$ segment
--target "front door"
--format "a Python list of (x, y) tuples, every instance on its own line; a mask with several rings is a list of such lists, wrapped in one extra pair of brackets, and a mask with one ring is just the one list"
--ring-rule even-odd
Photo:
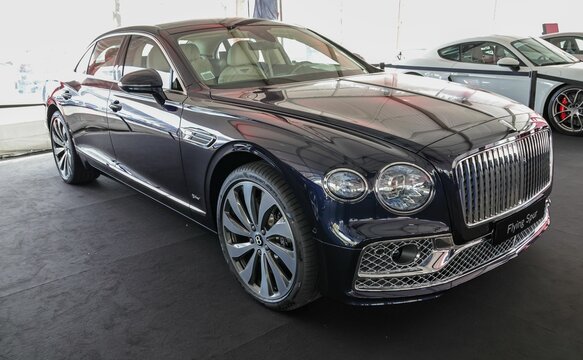
[(179, 132), (184, 100), (186, 96), (168, 60), (158, 44), (151, 38), (139, 35), (131, 35), (122, 69), (122, 76), (137, 70), (149, 68), (156, 70), (162, 77), (167, 100), (163, 105), (159, 104), (151, 94), (132, 94), (122, 91), (116, 83), (112, 88), (109, 99), (110, 109), (109, 118), (110, 134), (116, 156), (116, 171), (138, 185), (144, 190), (161, 201), (173, 205), (180, 204), (186, 213), (189, 207), (180, 151)]
[(476, 42), (470, 43), (462, 44), (460, 48), (460, 61), (455, 63), (451, 70), (449, 80), (455, 82), (492, 92), (505, 96), (523, 104), (529, 105), (530, 87), (529, 68), (522, 64), (518, 70), (496, 65), (498, 60), (505, 57), (511, 57), (521, 61), (516, 56), (505, 47), (497, 43), (491, 42)]

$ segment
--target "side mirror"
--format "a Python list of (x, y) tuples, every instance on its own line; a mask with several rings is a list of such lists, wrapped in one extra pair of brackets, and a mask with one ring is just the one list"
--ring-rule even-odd
[(511, 68), (513, 70), (518, 71), (520, 67), (520, 63), (517, 59), (509, 57), (505, 57), (498, 60), (497, 63), (498, 66), (507, 67)]
[(152, 69), (143, 69), (124, 75), (119, 82), (119, 86), (124, 92), (133, 93), (152, 94), (159, 105), (163, 105), (167, 99), (163, 91), (163, 82), (159, 73)]

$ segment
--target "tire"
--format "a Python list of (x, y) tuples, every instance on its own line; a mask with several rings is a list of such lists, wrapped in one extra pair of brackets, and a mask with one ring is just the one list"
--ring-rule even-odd
[(547, 118), (552, 127), (557, 131), (563, 134), (575, 136), (583, 136), (583, 88), (577, 86), (569, 85), (560, 88), (551, 97), (547, 106)]
[(266, 163), (260, 161), (244, 165), (234, 170), (225, 180), (220, 190), (217, 211), (218, 234), (223, 254), (230, 269), (241, 285), (253, 298), (269, 308), (280, 311), (290, 311), (313, 301), (318, 296), (317, 287), (318, 263), (315, 244), (311, 231), (312, 227), (295, 195), (280, 175)]
[(63, 181), (69, 184), (85, 184), (93, 181), (100, 175), (98, 171), (88, 165), (86, 167), (79, 157), (74, 144), (70, 129), (59, 111), (55, 111), (51, 116), (50, 125), (50, 131), (51, 145), (56, 166)]

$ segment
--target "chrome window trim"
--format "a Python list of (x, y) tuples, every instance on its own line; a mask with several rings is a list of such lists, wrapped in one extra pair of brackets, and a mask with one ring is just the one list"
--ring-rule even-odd
[(89, 149), (83, 149), (77, 147), (77, 151), (106, 167), (113, 170), (117, 173), (147, 188), (152, 191), (157, 193), (173, 201), (202, 215), (206, 215), (205, 211), (190, 204), (148, 183), (134, 176), (129, 173), (118, 164), (102, 157), (97, 154), (91, 154), (94, 152)]
[[(365, 177), (354, 169), (346, 168), (337, 168), (328, 172), (325, 176), (323, 180), (323, 187), (325, 190), (326, 194), (335, 200), (344, 203), (356, 203), (364, 199), (368, 195), (369, 191), (369, 185)], [(354, 174), (358, 176), (363, 182), (365, 186), (364, 191), (362, 195), (354, 199), (347, 199), (341, 198), (334, 194), (329, 188), (327, 182), (330, 176), (339, 172), (349, 172)]]
[[(394, 162), (383, 167), (378, 173), (375, 180), (374, 190), (375, 196), (378, 202), (387, 210), (397, 215), (408, 215), (415, 214), (425, 209), (433, 200), (436, 192), (435, 185), (435, 181), (433, 177), (424, 169), (419, 166), (412, 163), (406, 162)], [(432, 182), (432, 186), (431, 193), (426, 203), (422, 206), (416, 209), (408, 211), (402, 211), (396, 210), (391, 208), (383, 202), (380, 198), (378, 194), (379, 182), (381, 174), (390, 167), (397, 165), (405, 165), (413, 167), (418, 169), (425, 173)]]
[[(178, 80), (182, 89), (182, 91), (171, 89), (166, 89), (164, 90), (184, 95), (187, 95), (185, 83), (182, 79), (179, 72), (176, 71), (176, 67), (175, 63), (169, 55), (165, 48), (157, 38), (151, 34), (145, 32), (133, 31), (123, 31), (125, 32), (113, 33), (102, 36), (95, 40), (92, 44), (93, 45), (97, 42), (103, 39), (116, 36), (144, 36), (154, 41), (158, 46), (164, 55), (170, 66), (172, 71), (175, 73)], [(125, 57), (121, 64), (122, 70), (122, 77), (123, 75), (123, 66), (125, 62)], [(113, 83), (118, 83), (119, 81), (114, 80)], [(127, 55), (127, 48), (125, 55)], [(118, 67), (120, 65), (115, 65)]]

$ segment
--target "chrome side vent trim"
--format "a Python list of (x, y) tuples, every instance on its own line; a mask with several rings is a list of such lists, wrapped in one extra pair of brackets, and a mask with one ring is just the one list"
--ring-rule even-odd
[(458, 161), (455, 167), (455, 176), (459, 191), (461, 206), (465, 222), (469, 226), (474, 226), (504, 215), (535, 198), (550, 185), (552, 174), (552, 148), (550, 131), (543, 130), (516, 139), (511, 142), (506, 143), (472, 154)]
[(209, 147), (217, 140), (216, 136), (202, 129), (198, 128), (183, 128), (180, 130), (182, 139), (187, 142), (197, 146), (204, 147)]

